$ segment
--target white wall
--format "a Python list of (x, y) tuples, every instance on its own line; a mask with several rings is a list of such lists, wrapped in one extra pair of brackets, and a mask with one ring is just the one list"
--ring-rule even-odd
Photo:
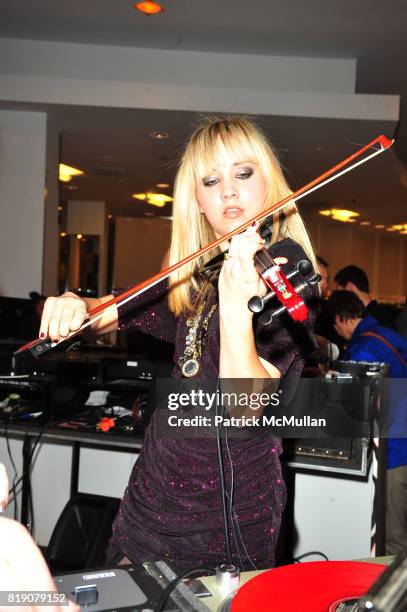
[[(331, 560), (342, 560), (368, 558), (370, 554), (371, 520), (373, 506), (374, 492), (373, 482), (371, 472), (367, 481), (349, 478), (337, 478), (327, 475), (320, 475), (299, 472), (295, 476), (295, 502), (294, 519), (298, 534), (298, 542), (294, 552), (294, 556), (299, 556), (311, 551), (318, 551), (323, 553)], [(320, 558), (310, 558), (307, 560), (320, 560)]]
[[(36, 541), (43, 546), (47, 545), (53, 529), (64, 507), (68, 501), (70, 493), (71, 461), (72, 451), (71, 445), (64, 445), (45, 442), (39, 445), (39, 449), (35, 456), (31, 479), (33, 492), (35, 527), (34, 536)], [(113, 451), (106, 451), (89, 448), (83, 448), (81, 452), (78, 490), (82, 492), (119, 498), (123, 496), (133, 466), (138, 456), (136, 453)], [(19, 477), (22, 473), (22, 441), (10, 438), (10, 447)], [(0, 462), (5, 464), (10, 480), (10, 486), (14, 474), (4, 437), (0, 437)], [(14, 504), (10, 503), (5, 514), (12, 519), (14, 511)], [(21, 509), (21, 494), (18, 499), (19, 520)]]
[(355, 94), (356, 59), (336, 59), (260, 56), (149, 49), (7, 39), (0, 39), (0, 99), (10, 102), (17, 101), (50, 104), (68, 104), (130, 108), (143, 108), (213, 112), (234, 112), (305, 117), (318, 117), (397, 121), (399, 116), (399, 96), (388, 96)]
[(46, 113), (0, 111), (0, 206), (1, 212), (0, 235), (0, 295), (12, 297), (28, 297), (28, 293), (33, 290), (41, 291), (42, 286), (42, 266), (43, 258), (44, 218), (45, 161), (46, 149)]

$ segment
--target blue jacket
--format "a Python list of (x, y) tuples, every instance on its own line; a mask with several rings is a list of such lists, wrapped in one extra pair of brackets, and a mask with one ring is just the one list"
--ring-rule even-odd
[[(407, 363), (407, 340), (396, 332), (379, 324), (373, 317), (368, 316), (360, 321), (353, 333), (346, 352), (344, 358), (356, 361), (381, 362), (389, 364), (391, 378), (404, 379), (394, 383), (390, 391), (390, 419), (403, 431), (403, 435), (407, 436), (407, 430), (405, 425), (407, 421), (407, 368), (393, 351), (382, 341), (376, 338), (361, 335), (366, 332), (372, 332), (381, 336), (394, 347)], [(407, 465), (407, 438), (388, 438), (388, 468), (393, 468), (402, 465)]]

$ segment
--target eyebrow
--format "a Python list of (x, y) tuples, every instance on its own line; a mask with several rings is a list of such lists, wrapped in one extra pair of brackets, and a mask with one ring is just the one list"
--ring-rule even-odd
[[(256, 162), (249, 160), (244, 160), (242, 161), (234, 162), (232, 165), (233, 167), (245, 164), (250, 164), (257, 165)], [(219, 169), (216, 167), (214, 167), (210, 172), (205, 175), (206, 177), (211, 172), (215, 172)]]

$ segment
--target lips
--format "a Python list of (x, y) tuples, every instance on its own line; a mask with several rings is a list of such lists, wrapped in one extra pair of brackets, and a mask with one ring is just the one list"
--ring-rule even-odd
[(233, 219), (238, 217), (242, 215), (244, 211), (242, 208), (235, 206), (230, 206), (224, 209), (223, 215), (224, 217)]

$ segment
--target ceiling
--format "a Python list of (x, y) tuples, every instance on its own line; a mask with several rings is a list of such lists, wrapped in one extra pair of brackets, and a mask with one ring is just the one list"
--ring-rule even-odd
[[(358, 59), (357, 93), (405, 94), (407, 90), (407, 72), (405, 60), (407, 53), (407, 0), (354, 0), (347, 2), (335, 0), (254, 0), (249, 4), (240, 0), (204, 0), (161, 0), (165, 10), (161, 15), (147, 17), (133, 10), (130, 0), (89, 0), (73, 3), (61, 3), (54, 0), (18, 1), (0, 0), (0, 37), (6, 37), (154, 48), (239, 53)], [(141, 215), (147, 210), (156, 214), (170, 214), (170, 208), (156, 209), (130, 199), (131, 192), (152, 190), (158, 181), (172, 183), (178, 155), (197, 118), (194, 113), (165, 111), (62, 107), (43, 107), (52, 114), (61, 136), (63, 162), (85, 169), (85, 176), (77, 178), (61, 191), (61, 199), (100, 199), (106, 201), (112, 215)], [(259, 117), (258, 121), (271, 137), (279, 153), (291, 185), (295, 189), (355, 150), (355, 143), (364, 144), (380, 133), (394, 137), (394, 126), (383, 122), (365, 122), (275, 117)], [(407, 111), (402, 98), (402, 113), (395, 152), (385, 154), (310, 198), (304, 205), (309, 211), (334, 204), (358, 210), (363, 218), (388, 225), (407, 222), (404, 159), (407, 155), (407, 131), (404, 139), (404, 121)], [(163, 130), (170, 133), (167, 140), (154, 140), (149, 135), (152, 130)]]

